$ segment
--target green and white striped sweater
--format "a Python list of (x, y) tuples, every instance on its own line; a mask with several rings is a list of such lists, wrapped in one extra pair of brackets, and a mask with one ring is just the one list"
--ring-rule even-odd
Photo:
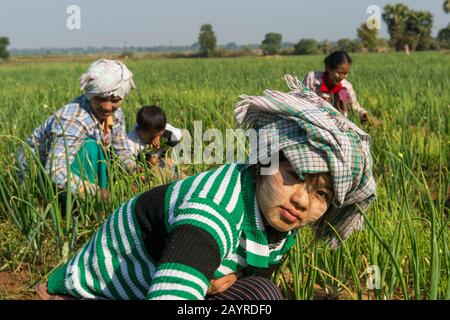
[[(267, 268), (277, 264), (281, 258), (294, 244), (294, 236), (291, 232), (283, 234), (277, 243), (269, 246), (269, 237), (256, 201), (254, 171), (242, 164), (227, 164), (215, 169), (144, 193), (126, 202), (109, 217), (85, 246), (66, 264), (58, 268), (50, 275), (48, 284), (49, 292), (90, 299), (204, 299), (211, 279), (250, 268)], [(156, 204), (162, 197), (160, 205)]]

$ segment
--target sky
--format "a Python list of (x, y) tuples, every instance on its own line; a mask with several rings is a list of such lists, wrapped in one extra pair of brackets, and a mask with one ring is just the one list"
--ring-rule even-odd
[[(318, 0), (312, 1), (298, 0), (143, 0), (3, 0), (0, 6), (0, 36), (9, 36), (12, 49), (37, 48), (93, 47), (111, 46), (115, 47), (130, 46), (188, 45), (197, 42), (200, 26), (205, 23), (211, 23), (220, 44), (234, 42), (240, 45), (260, 43), (267, 32), (277, 32), (282, 34), (284, 42), (297, 42), (302, 38), (327, 39), (333, 41), (343, 38), (356, 38), (356, 28), (368, 19), (367, 7), (377, 5), (381, 10), (387, 3), (397, 3), (397, 1), (371, 0)], [(444, 0), (405, 0), (404, 3), (414, 10), (429, 10), (434, 16), (433, 36), (450, 22), (450, 14), (445, 14), (442, 8)], [(72, 4), (79, 7), (80, 29), (68, 29), (67, 21), (74, 22), (73, 17), (67, 10)], [(388, 38), (387, 26), (382, 22), (379, 36)]]

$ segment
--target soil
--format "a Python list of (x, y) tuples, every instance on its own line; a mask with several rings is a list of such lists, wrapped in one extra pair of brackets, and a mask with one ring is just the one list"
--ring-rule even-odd
[(35, 292), (34, 288), (34, 284), (28, 271), (15, 272), (5, 271), (0, 273), (0, 300), (38, 300), (38, 297)]
[[(12, 272), (10, 271), (0, 272), (0, 300), (41, 300), (34, 289), (37, 284), (37, 280), (33, 280), (29, 271)], [(324, 289), (316, 284), (313, 300), (350, 300), (358, 298), (356, 293), (351, 294), (344, 291), (339, 293), (335, 292), (329, 288)], [(363, 294), (362, 300), (368, 300), (369, 298), (367, 294)], [(370, 299), (374, 299), (375, 297), (371, 295)]]

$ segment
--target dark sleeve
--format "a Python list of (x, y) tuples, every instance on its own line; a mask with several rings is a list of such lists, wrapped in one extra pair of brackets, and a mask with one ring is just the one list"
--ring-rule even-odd
[(269, 279), (271, 279), (272, 275), (276, 269), (278, 265), (279, 264), (274, 264), (276, 265), (271, 265), (267, 268), (262, 268), (250, 267), (244, 271), (244, 276), (250, 275), (263, 277)]
[(209, 287), (210, 282), (221, 261), (219, 248), (217, 243), (209, 233), (201, 228), (190, 225), (180, 225), (171, 232), (167, 241), (155, 275), (152, 280), (152, 284), (148, 296), (151, 299), (171, 299), (180, 298), (193, 300), (204, 298)]

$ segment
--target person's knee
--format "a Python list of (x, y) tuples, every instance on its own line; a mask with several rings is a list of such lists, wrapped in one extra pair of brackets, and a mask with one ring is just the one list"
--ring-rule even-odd
[(91, 138), (87, 138), (85, 139), (84, 139), (82, 143), (82, 147), (86, 148), (88, 147), (93, 148), (97, 148), (99, 146), (96, 140)]
[(266, 278), (257, 276), (252, 276), (239, 279), (239, 286), (238, 290), (243, 291), (244, 299), (255, 300), (283, 300), (284, 298), (280, 290), (273, 282)]
[(253, 276), (253, 281), (256, 281), (261, 288), (261, 291), (258, 292), (258, 300), (283, 300), (284, 298), (282, 293), (278, 286), (270, 280), (266, 278), (257, 276)]

